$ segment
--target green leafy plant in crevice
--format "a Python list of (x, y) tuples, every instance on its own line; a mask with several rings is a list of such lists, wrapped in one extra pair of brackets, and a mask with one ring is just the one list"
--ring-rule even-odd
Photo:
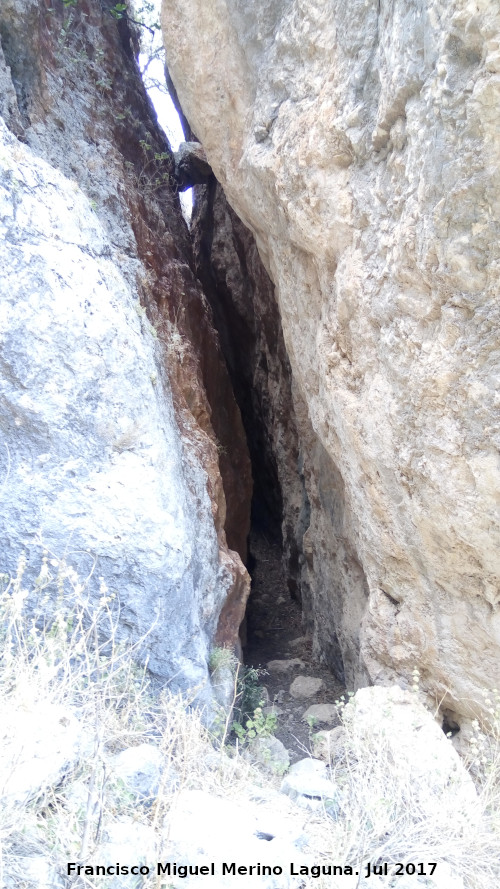
[(142, 152), (142, 163), (138, 175), (138, 186), (146, 193), (150, 195), (156, 194), (163, 188), (169, 188), (171, 185), (169, 169), (165, 169), (165, 163), (170, 160), (170, 152), (158, 152), (154, 150), (152, 145), (145, 140), (139, 140), (139, 144)]
[(258, 737), (268, 737), (274, 734), (277, 726), (277, 714), (264, 712), (265, 698), (264, 689), (259, 679), (267, 672), (257, 668), (243, 666), (240, 671), (237, 686), (237, 693), (233, 712), (234, 718), (230, 727), (240, 743), (247, 743)]
[(232, 729), (241, 743), (247, 743), (257, 738), (269, 737), (273, 735), (277, 726), (277, 716), (273, 713), (264, 713), (263, 708), (259, 706), (254, 709), (252, 715), (243, 720), (244, 724), (239, 721), (233, 721), (232, 725)]
[(124, 18), (127, 13), (127, 7), (125, 3), (117, 3), (109, 9), (110, 14), (117, 20)]
[(268, 737), (274, 734), (277, 724), (277, 716), (273, 713), (265, 713), (263, 708), (266, 702), (266, 695), (260, 679), (267, 671), (242, 665), (231, 649), (215, 647), (212, 651), (209, 660), (209, 667), (212, 679), (216, 681), (224, 676), (232, 683), (233, 695), (229, 711), (223, 708), (212, 726), (212, 732), (223, 748), (231, 736), (241, 744), (247, 744), (258, 737)]

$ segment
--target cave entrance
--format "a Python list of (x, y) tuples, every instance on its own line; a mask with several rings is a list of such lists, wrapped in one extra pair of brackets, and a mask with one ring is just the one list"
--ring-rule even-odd
[[(253, 668), (250, 676), (263, 688), (263, 715), (274, 714), (278, 718), (274, 733), (288, 750), (292, 763), (313, 752), (313, 734), (321, 728), (330, 728), (340, 724), (335, 703), (346, 690), (326, 666), (322, 666), (313, 660), (312, 637), (305, 628), (300, 601), (292, 595), (294, 587), (291, 583), (283, 550), (281, 492), (278, 477), (274, 475), (272, 464), (261, 450), (253, 462), (254, 491), (249, 549), (248, 569), (251, 576), (251, 590), (246, 612), (243, 655), (245, 669)], [(309, 691), (303, 685), (301, 694), (300, 683), (301, 679), (313, 681)], [(249, 435), (249, 450), (253, 457), (255, 440)], [(259, 427), (258, 422), (253, 429), (253, 435)]]
[(301, 606), (290, 594), (283, 565), (281, 540), (272, 536), (260, 524), (254, 524), (252, 528), (249, 541), (249, 560), (248, 567), (251, 578), (251, 591), (246, 610), (246, 636), (244, 648), (244, 659), (246, 664), (256, 668), (264, 668), (271, 660), (295, 657), (294, 651), (301, 652), (307, 638), (303, 632)]
[[(340, 724), (335, 703), (345, 692), (344, 686), (336, 679), (328, 668), (315, 662), (312, 655), (312, 638), (304, 629), (301, 605), (291, 594), (283, 563), (282, 541), (279, 535), (270, 533), (271, 528), (254, 517), (249, 542), (249, 570), (252, 582), (246, 613), (246, 644), (243, 650), (244, 666), (257, 671), (258, 676), (256, 680), (263, 690), (263, 715), (274, 714), (278, 718), (274, 733), (288, 750), (292, 763), (314, 752), (313, 734), (321, 728), (331, 728)], [(300, 680), (307, 680), (305, 685), (300, 688)], [(308, 691), (306, 687), (308, 680), (312, 680)]]

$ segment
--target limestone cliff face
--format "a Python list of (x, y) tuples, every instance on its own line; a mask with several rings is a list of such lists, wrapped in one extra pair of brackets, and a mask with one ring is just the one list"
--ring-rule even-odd
[(195, 274), (190, 241), (172, 180), (173, 161), (141, 83), (134, 60), (134, 37), (125, 20), (115, 20), (98, 0), (83, 0), (73, 7), (28, 0), (3, 0), (0, 10), (0, 115), (1, 376), (0, 381), (2, 571), (13, 571), (22, 549), (28, 554), (28, 574), (38, 570), (41, 546), (75, 566), (96, 593), (101, 576), (120, 603), (122, 637), (133, 640), (145, 633), (150, 670), (181, 687), (204, 685), (200, 698), (210, 700), (207, 661), (211, 643), (235, 644), (250, 585), (243, 561), (250, 518), (251, 472), (243, 428), (212, 321), (212, 313)]
[(498, 338), (500, 134), (500, 16), (497, 4), (465, 0), (326, 3), (321, 0), (213, 0), (164, 0), (163, 23), (170, 72), (184, 110), (233, 206), (255, 234), (260, 253), (274, 283), (296, 389), (296, 408), (311, 498), (319, 507), (303, 545), (313, 575), (323, 577), (313, 593), (317, 649), (327, 656), (329, 618), (334, 616), (340, 648), (352, 682), (407, 680), (416, 666), (426, 689), (442, 707), (463, 714), (472, 713), (480, 689), (500, 681)]

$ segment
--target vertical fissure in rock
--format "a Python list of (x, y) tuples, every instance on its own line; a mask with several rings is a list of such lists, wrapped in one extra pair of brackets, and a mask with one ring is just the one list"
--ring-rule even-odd
[(303, 471), (304, 458), (301, 450), (295, 415), (292, 374), (284, 341), (274, 287), (262, 264), (252, 235), (228, 205), (220, 185), (214, 179), (197, 189), (191, 228), (197, 272), (212, 309), (215, 323), (245, 430), (252, 465), (253, 485), (249, 569), (255, 580), (247, 611), (248, 619), (242, 633), (246, 640), (246, 657), (250, 662), (275, 656), (278, 638), (285, 644), (285, 634), (274, 634), (272, 622), (278, 619), (276, 614), (268, 621), (261, 608), (262, 581), (268, 567), (266, 585), (269, 605), (289, 603), (294, 612), (285, 622), (299, 631), (303, 609), (306, 630), (312, 631), (313, 626), (306, 560), (303, 551), (304, 536), (310, 524), (311, 511)]
[[(261, 261), (253, 237), (230, 207), (195, 145), (195, 180), (199, 176), (206, 184), (196, 185), (196, 205), (190, 234), (179, 209), (176, 191), (188, 185), (191, 155), (173, 156), (159, 127), (135, 63), (139, 45), (126, 20), (117, 21), (94, 3), (68, 11), (58, 7), (53, 12), (25, 3), (25, 19), (14, 17), (15, 3), (1, 4), (0, 27), (15, 80), (2, 62), (8, 91), (0, 107), (11, 129), (20, 129), (30, 151), (75, 183), (89, 203), (88, 213), (102, 226), (107, 261), (114, 262), (123, 286), (129, 289), (134, 321), (149, 346), (154, 342), (154, 363), (142, 381), (159, 411), (164, 382), (171, 396), (191, 522), (184, 546), (158, 546), (159, 565), (150, 571), (136, 571), (135, 549), (121, 542), (126, 533), (135, 541), (135, 523), (108, 541), (88, 541), (77, 517), (68, 528), (81, 551), (97, 552), (105, 576), (116, 590), (122, 583), (132, 632), (140, 632), (149, 615), (143, 603), (152, 601), (151, 585), (174, 598), (181, 593), (187, 621), (192, 619), (198, 630), (179, 642), (173, 628), (170, 637), (159, 623), (154, 668), (163, 677), (173, 669), (174, 651), (191, 651), (202, 676), (209, 644), (234, 646), (248, 597), (248, 577), (243, 567), (251, 521), (254, 564), (266, 578), (271, 604), (283, 598), (294, 619), (284, 617), (288, 626), (304, 618), (305, 635), (320, 639), (313, 653), (342, 674), (342, 656), (334, 627), (341, 616), (335, 577), (321, 570), (321, 542), (329, 537), (317, 522), (321, 501), (312, 469), (317, 440), (309, 424), (307, 408), (295, 391), (274, 289)], [(129, 455), (146, 460), (150, 417), (144, 417), (143, 406), (119, 394), (125, 390), (117, 368), (112, 393), (95, 400), (84, 415), (86, 446), (94, 448), (92, 461), (107, 472), (126, 464)], [(250, 627), (276, 653), (278, 623), (264, 612)], [(180, 584), (163, 555), (181, 560), (193, 542), (193, 555)], [(96, 313), (101, 305), (74, 291), (78, 311)], [(49, 543), (55, 551), (66, 533), (67, 519), (63, 514)], [(161, 515), (151, 533), (180, 525)], [(208, 542), (205, 547), (187, 536), (201, 526)], [(52, 372), (56, 378), (65, 368), (56, 349)], [(127, 305), (124, 295), (113, 307), (119, 321)], [(81, 497), (81, 479), (72, 482), (71, 497)], [(83, 326), (85, 348), (93, 349), (92, 335)], [(15, 55), (27, 32), (26, 54)], [(190, 603), (200, 603), (200, 614), (189, 613)], [(154, 479), (156, 465), (148, 462), (148, 478)], [(320, 578), (320, 596), (310, 591)], [(122, 486), (128, 498), (133, 480)]]
[[(299, 394), (295, 391), (273, 285), (262, 264), (252, 235), (229, 206), (219, 183), (214, 179), (197, 189), (191, 227), (197, 273), (209, 301), (235, 395), (243, 420), (252, 467), (253, 487), (248, 567), (252, 578), (251, 591), (241, 632), (245, 665), (258, 670), (271, 704), (281, 716), (275, 733), (295, 758), (302, 756), (309, 743), (308, 707), (314, 707), (325, 721), (336, 720), (335, 702), (344, 690), (345, 671), (330, 596), (337, 580), (323, 576), (314, 560), (311, 536), (312, 509), (306, 485), (314, 490), (310, 464), (320, 462), (320, 447), (305, 414), (300, 419), (302, 432), (310, 430), (305, 446), (299, 433), (296, 405), (303, 410)], [(323, 478), (317, 506), (324, 506), (332, 523), (342, 524), (344, 512)], [(309, 581), (316, 584), (316, 573), (322, 584), (324, 614), (315, 615)], [(308, 677), (306, 696), (294, 696), (302, 677)], [(321, 649), (317, 643), (318, 625), (327, 615), (329, 627), (321, 633)], [(338, 498), (342, 498), (343, 488), (337, 485)]]
[[(360, 655), (360, 630), (368, 594), (366, 578), (350, 538), (350, 518), (345, 508), (345, 492), (342, 476), (312, 428), (308, 410), (294, 381), (281, 327), (281, 319), (273, 285), (261, 261), (253, 236), (228, 204), (220, 185), (214, 179), (197, 189), (191, 228), (196, 271), (209, 301), (234, 392), (241, 414), (252, 465), (253, 485), (249, 568), (254, 578), (247, 610), (247, 660), (264, 660), (281, 642), (283, 653), (289, 638), (285, 632), (273, 634), (272, 623), (279, 618), (273, 606), (280, 599), (298, 604), (302, 632), (312, 643), (312, 656), (332, 672), (340, 682), (354, 688), (369, 681)], [(290, 613), (284, 619), (287, 627), (296, 621)], [(264, 584), (270, 599), (261, 599)], [(260, 562), (274, 566), (267, 571)], [(257, 612), (251, 613), (258, 599)]]
[[(220, 186), (214, 178), (205, 187), (197, 188), (192, 228), (194, 239), (197, 271), (211, 305), (222, 348), (245, 429), (251, 459), (254, 486), (252, 502), (252, 523), (275, 541), (282, 542), (283, 501), (273, 437), (277, 418), (273, 398), (271, 373), (278, 367), (282, 379), (276, 384), (282, 389), (289, 386), (291, 375), (282, 337), (272, 284), (261, 265), (250, 235), (227, 205)], [(258, 315), (259, 309), (265, 306), (265, 315)], [(269, 366), (274, 359), (275, 367)]]

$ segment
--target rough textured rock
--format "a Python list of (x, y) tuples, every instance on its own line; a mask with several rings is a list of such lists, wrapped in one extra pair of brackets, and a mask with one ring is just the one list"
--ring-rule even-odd
[(157, 795), (164, 765), (164, 759), (159, 748), (151, 744), (144, 744), (128, 748), (113, 757), (111, 764), (112, 774), (121, 781), (130, 793), (141, 799), (151, 799)]
[(97, 0), (89, 0), (67, 9), (27, 0), (5, 0), (0, 9), (2, 113), (0, 158), (2, 287), (1, 497), (2, 570), (13, 571), (22, 548), (29, 554), (28, 575), (39, 568), (39, 544), (73, 565), (98, 588), (100, 575), (120, 600), (122, 637), (133, 640), (146, 633), (150, 670), (182, 687), (209, 684), (207, 657), (215, 636), (221, 644), (235, 645), (248, 591), (248, 577), (243, 566), (250, 515), (251, 475), (243, 428), (212, 321), (212, 313), (195, 274), (188, 232), (181, 214), (173, 182), (173, 160), (144, 91), (135, 62), (136, 41), (126, 19), (116, 21)]
[(292, 658), (287, 660), (273, 660), (268, 662), (266, 666), (270, 672), (285, 673), (296, 667), (301, 668), (305, 666), (303, 661), (299, 658)]
[(80, 723), (73, 713), (66, 708), (46, 701), (34, 703), (26, 701), (23, 708), (14, 712), (7, 707), (3, 709), (0, 739), (0, 804), (5, 812), (26, 804), (52, 785), (56, 785), (68, 770), (75, 767), (81, 757), (89, 752), (92, 747), (92, 741), (82, 730)]
[(251, 743), (249, 748), (252, 759), (265, 768), (274, 775), (282, 776), (287, 770), (290, 764), (290, 757), (289, 753), (282, 742), (274, 736), (268, 737), (257, 737)]
[(21, 881), (26, 889), (64, 889), (64, 878), (48, 857), (19, 855), (10, 857), (9, 863), (4, 869), (3, 877), (5, 889), (14, 889)]
[(380, 687), (360, 689), (344, 709), (343, 723), (346, 730), (345, 745), (356, 760), (377, 764), (371, 776), (381, 778), (384, 772), (401, 787), (411, 788), (413, 806), (424, 817), (438, 811), (446, 811), (446, 806), (440, 806), (440, 797), (453, 799), (454, 825), (462, 824), (465, 830), (476, 823), (480, 815), (480, 806), (473, 782), (458, 754), (431, 714), (418, 700), (414, 694), (395, 686), (387, 688)]
[(290, 687), (290, 694), (296, 699), (312, 697), (320, 690), (323, 685), (322, 679), (313, 677), (299, 676), (295, 678)]
[[(204, 866), (213, 862), (215, 867), (215, 876), (203, 875), (204, 884), (214, 889), (222, 889), (227, 885), (228, 875), (222, 875), (222, 862), (236, 862), (244, 866), (250, 862), (283, 869), (283, 874), (270, 876), (252, 872), (237, 874), (237, 884), (244, 889), (254, 886), (260, 889), (293, 889), (300, 886), (300, 877), (290, 876), (290, 861), (307, 864), (310, 857), (300, 851), (303, 821), (298, 812), (293, 817), (284, 817), (275, 809), (246, 800), (244, 805), (216, 797), (203, 791), (180, 790), (165, 822), (165, 842), (161, 861), (176, 862)], [(173, 888), (200, 886), (200, 875), (171, 873), (169, 881)]]
[(289, 772), (284, 779), (281, 786), (281, 792), (287, 795), (300, 806), (314, 811), (329, 803), (333, 806), (338, 795), (338, 790), (333, 782), (329, 778), (326, 763), (312, 758), (305, 758), (292, 765)]
[[(311, 423), (313, 452), (305, 448), (309, 487), (321, 505), (306, 537), (309, 564), (328, 575), (312, 588), (316, 651), (331, 662), (344, 661), (348, 682), (407, 680), (416, 665), (425, 688), (444, 709), (471, 714), (480, 688), (499, 683), (498, 364), (498, 198), (500, 170), (499, 122), (499, 9), (487, 0), (429, 0), (342, 4), (273, 0), (248, 4), (235, 0), (164, 0), (164, 32), (170, 72), (184, 110), (232, 206), (255, 233), (260, 253), (275, 284), (286, 345), (305, 419)], [(334, 620), (337, 637), (330, 652), (325, 630)]]
[(312, 719), (313, 725), (316, 723), (333, 723), (337, 717), (337, 709), (335, 704), (318, 704), (312, 705), (302, 714), (302, 720), (306, 722)]
[(303, 566), (302, 539), (310, 521), (302, 468), (303, 459), (300, 450), (292, 391), (292, 379), (273, 285), (260, 259), (254, 238), (229, 206), (219, 185), (215, 181), (207, 187), (197, 189), (192, 225), (192, 231), (197, 271), (211, 305), (236, 398), (241, 411), (251, 457), (254, 481), (253, 514), (254, 522), (265, 527), (266, 533), (282, 541), (284, 562), (290, 593), (297, 598), (307, 601)]
[(205, 182), (213, 176), (211, 168), (208, 164), (204, 150), (200, 143), (196, 142), (182, 142), (178, 150), (174, 155), (175, 165), (175, 178), (180, 191)]
[[(103, 832), (103, 841), (97, 848), (95, 854), (106, 867), (115, 867), (117, 862), (133, 862), (139, 865), (151, 866), (151, 862), (155, 859), (157, 844), (157, 837), (153, 828), (139, 823), (135, 820), (122, 818), (122, 819), (104, 825)], [(140, 889), (144, 884), (144, 878), (130, 874), (126, 876), (121, 875), (108, 878), (109, 889)]]
[(337, 726), (332, 729), (320, 731), (314, 734), (312, 738), (312, 751), (315, 757), (323, 760), (329, 764), (334, 763), (336, 759), (341, 758), (344, 752), (345, 732), (343, 726)]

